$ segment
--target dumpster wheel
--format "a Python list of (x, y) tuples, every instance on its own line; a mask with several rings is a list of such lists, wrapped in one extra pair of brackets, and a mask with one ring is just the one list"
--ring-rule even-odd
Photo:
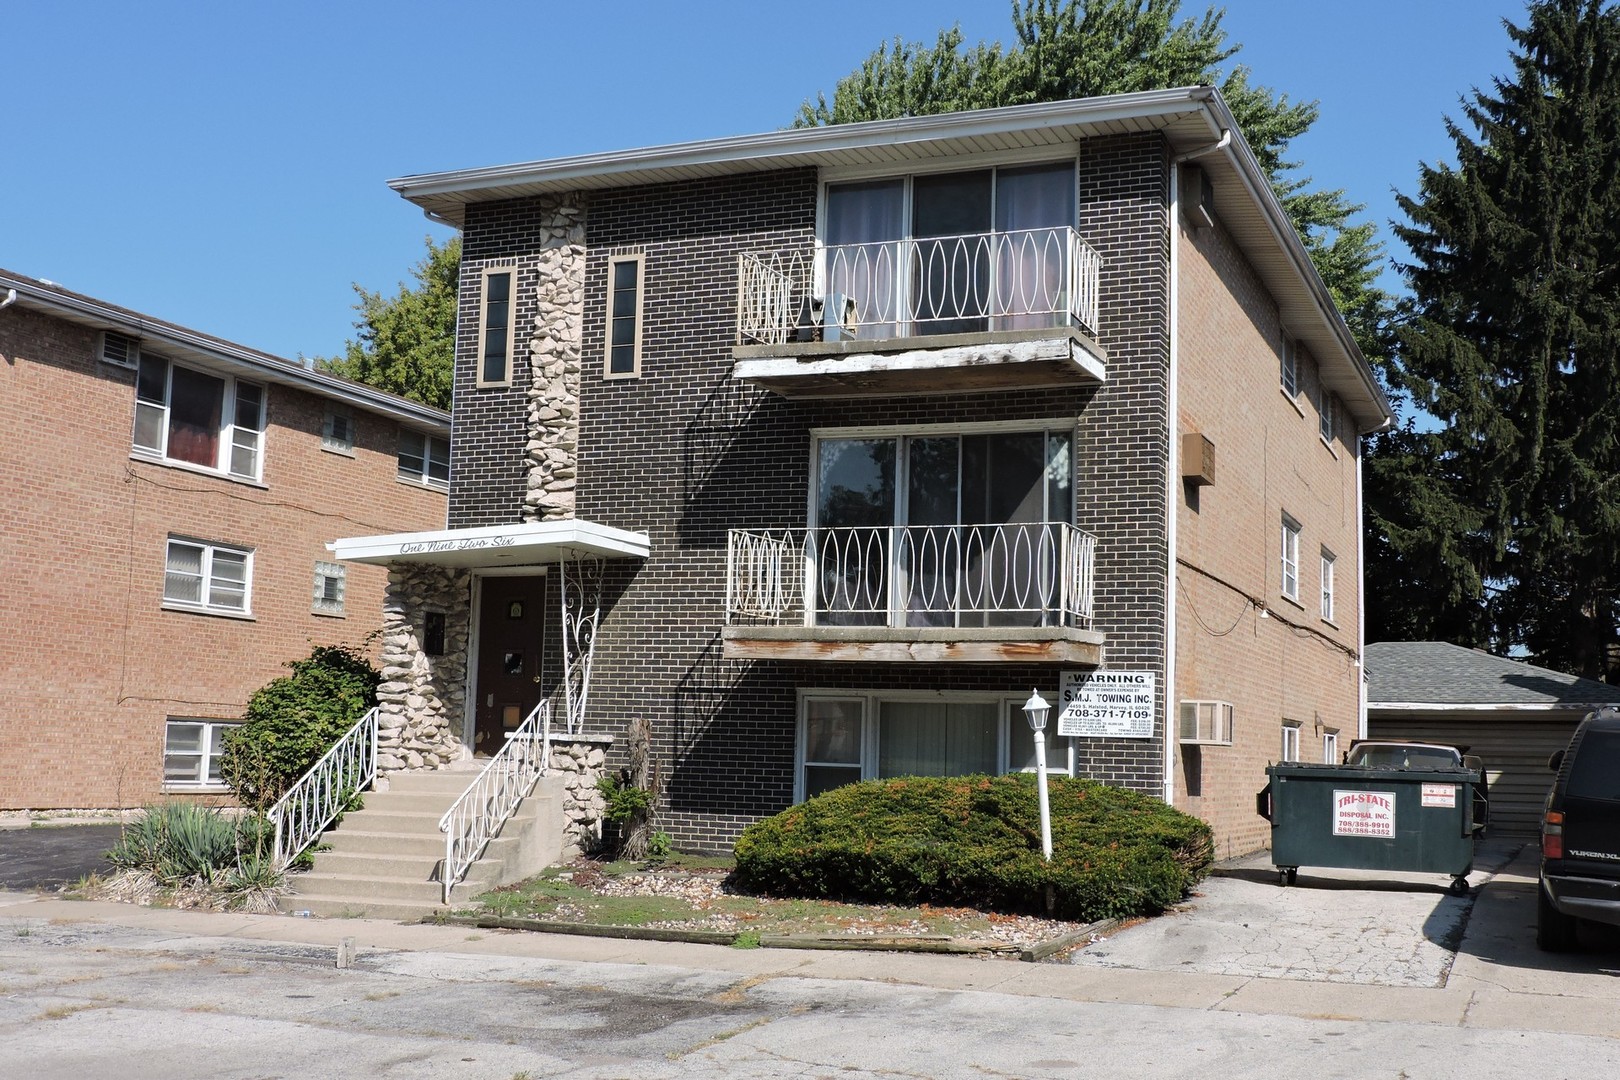
[(1468, 894), (1470, 886), (1466, 876), (1453, 877), (1450, 887), (1452, 895), (1463, 896)]
[(1278, 867), (1278, 885), (1283, 888), (1296, 884), (1298, 867)]

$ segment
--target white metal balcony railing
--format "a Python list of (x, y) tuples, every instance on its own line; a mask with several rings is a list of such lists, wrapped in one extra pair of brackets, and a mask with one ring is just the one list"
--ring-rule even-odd
[(1095, 538), (1064, 522), (937, 526), (911, 526), (729, 531), (728, 540), (727, 618), (786, 624), (802, 620), (805, 626), (951, 627), (956, 626), (1089, 626), (1092, 617)]
[(820, 247), (813, 255), (803, 249), (739, 254), (738, 344), (777, 344), (819, 336), (868, 340), (935, 333), (1071, 326), (1097, 333), (1101, 256), (1071, 228), (1059, 227)]
[(376, 775), (378, 729), (378, 709), (374, 707), (334, 744), (331, 749), (270, 808), (266, 815), (274, 825), (274, 858), (276, 867), (283, 869), (316, 840), (344, 810), (354, 795), (369, 788)]
[(441, 873), (443, 902), (448, 905), (452, 888), (459, 882), (531, 790), (536, 780), (548, 771), (551, 730), (551, 702), (545, 700), (535, 707), (518, 728), (508, 735), (505, 744), (439, 821), (439, 829), (445, 836), (445, 857)]

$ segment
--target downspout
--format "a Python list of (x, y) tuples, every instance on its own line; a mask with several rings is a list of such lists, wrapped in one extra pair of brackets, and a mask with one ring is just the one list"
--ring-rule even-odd
[(1358, 739), (1367, 739), (1367, 674), (1365, 666), (1365, 625), (1366, 619), (1364, 549), (1365, 543), (1364, 498), (1362, 484), (1363, 445), (1358, 438), (1355, 468), (1355, 519), (1357, 531), (1357, 630), (1357, 654), (1356, 663)]
[(16, 288), (10, 288), (7, 292), (3, 300), (0, 300), (0, 310), (10, 306), (17, 301), (18, 295)]
[(1169, 195), (1168, 339), (1167, 358), (1167, 473), (1165, 479), (1166, 536), (1164, 703), (1164, 765), (1162, 781), (1162, 799), (1168, 805), (1174, 806), (1176, 746), (1175, 717), (1176, 687), (1178, 552), (1178, 490), (1180, 473), (1179, 422), (1179, 316), (1180, 234), (1181, 230), (1179, 168), (1186, 161), (1224, 149), (1231, 141), (1231, 130), (1225, 129), (1217, 142), (1170, 158)]

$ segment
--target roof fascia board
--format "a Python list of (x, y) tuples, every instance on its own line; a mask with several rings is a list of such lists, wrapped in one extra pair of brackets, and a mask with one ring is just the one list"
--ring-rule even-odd
[(1066, 102), (1044, 103), (965, 112), (798, 129), (489, 167), (414, 175), (388, 181), (388, 186), (409, 200), (507, 186), (518, 183), (562, 183), (650, 170), (703, 166), (837, 153), (867, 148), (989, 136), (1081, 123), (1104, 123), (1178, 115), (1203, 107), (1215, 92), (1209, 87), (1188, 87)]
[(197, 352), (236, 366), (244, 366), (267, 380), (296, 387), (439, 433), (449, 433), (450, 419), (447, 413), (389, 393), (296, 365), (289, 361), (174, 325), (147, 319), (135, 313), (72, 294), (42, 289), (28, 279), (0, 274), (0, 291), (14, 288), (28, 306), (103, 322), (141, 339)]
[(1583, 712), (1606, 706), (1613, 706), (1618, 702), (1572, 703), (1451, 703), (1429, 702), (1381, 702), (1369, 700), (1368, 711), (1414, 712)]

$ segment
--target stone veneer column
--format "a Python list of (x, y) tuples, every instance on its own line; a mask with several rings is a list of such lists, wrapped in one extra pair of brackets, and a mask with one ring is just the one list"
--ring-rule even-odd
[(607, 752), (614, 740), (610, 734), (580, 734), (574, 735), (554, 735), (550, 750), (549, 769), (565, 776), (562, 812), (564, 823), (564, 857), (589, 851), (600, 845), (606, 801), (596, 785), (605, 770)]
[(534, 333), (530, 340), (532, 383), (528, 391), (527, 479), (521, 518), (526, 522), (574, 517), (582, 341), (583, 299), (586, 256), (583, 206), (571, 199), (547, 200), (543, 206)]
[[(465, 750), (460, 738), (467, 674), (471, 577), (469, 571), (398, 563), (390, 567), (384, 614), (382, 649), (383, 680), (378, 690), (379, 708), (378, 774), (417, 769), (437, 769), (464, 756)], [(426, 614), (432, 610), (445, 614), (444, 654), (427, 655), (421, 641)]]

